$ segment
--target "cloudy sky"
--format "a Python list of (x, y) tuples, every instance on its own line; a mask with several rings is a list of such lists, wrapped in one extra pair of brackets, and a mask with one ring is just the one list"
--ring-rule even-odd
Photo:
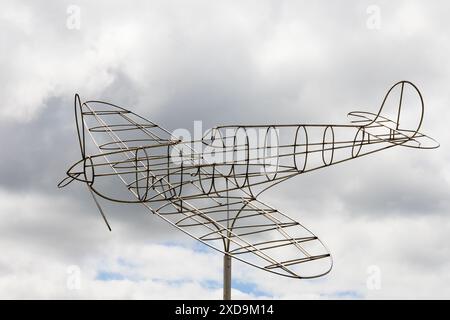
[(74, 183), (62, 190), (55, 188), (67, 168), (80, 157), (73, 116), (73, 96), (77, 91), (83, 99), (103, 99), (128, 108), (171, 130), (182, 128), (192, 129), (194, 120), (202, 120), (204, 128), (219, 124), (272, 123), (347, 122), (346, 113), (356, 109), (377, 111), (386, 90), (398, 80), (411, 80), (422, 90), (426, 109), (423, 131), (439, 141), (442, 147), (432, 151), (397, 148), (292, 179), (264, 195), (263, 200), (307, 226), (326, 243), (334, 257), (334, 268), (327, 276), (313, 280), (284, 279), (237, 262), (233, 264), (233, 298), (450, 298), (450, 156), (448, 126), (450, 118), (450, 40), (449, 4), (445, 1), (348, 1), (337, 3), (326, 1), (136, 1), (125, 1), (34, 1), (0, 0), (0, 128), (2, 153), (0, 162), (0, 298), (176, 298), (221, 299), (222, 257), (187, 237), (140, 207), (103, 203), (113, 230), (108, 232), (84, 185)]

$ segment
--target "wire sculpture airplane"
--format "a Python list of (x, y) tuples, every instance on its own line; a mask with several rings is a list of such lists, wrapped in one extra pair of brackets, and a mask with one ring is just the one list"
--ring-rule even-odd
[[(297, 175), (309, 172), (397, 146), (421, 149), (437, 148), (439, 143), (419, 131), (424, 117), (424, 101), (416, 85), (408, 81), (400, 81), (389, 89), (377, 113), (359, 111), (349, 112), (350, 124), (225, 125), (210, 129), (199, 141), (183, 141), (158, 125), (124, 108), (102, 101), (87, 101), (82, 104), (79, 95), (75, 95), (75, 119), (82, 158), (67, 170), (67, 177), (58, 184), (61, 189), (75, 180), (86, 184), (108, 227), (108, 223), (97, 197), (119, 203), (138, 203), (185, 233), (212, 248), (224, 253), (224, 299), (230, 299), (231, 275), (231, 257), (266, 271), (289, 277), (303, 279), (323, 276), (331, 270), (333, 263), (330, 253), (322, 241), (303, 225), (258, 199), (259, 195), (271, 187)], [(405, 115), (404, 109), (416, 105), (416, 117)], [(86, 144), (86, 135), (90, 136), (94, 144), (92, 154)], [(394, 103), (393, 117), (388, 117), (390, 101)], [(111, 188), (114, 178), (123, 181)], [(200, 145), (202, 150), (194, 150), (193, 144)]]

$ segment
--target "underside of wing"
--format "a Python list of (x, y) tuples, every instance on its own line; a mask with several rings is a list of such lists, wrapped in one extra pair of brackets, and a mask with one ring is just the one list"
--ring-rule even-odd
[(218, 195), (210, 194), (208, 198), (185, 201), (172, 201), (157, 210), (157, 214), (169, 221), (175, 226), (211, 247), (228, 254), (235, 258), (264, 270), (291, 277), (300, 278), (309, 278), (321, 276), (329, 272), (332, 265), (331, 257), (327, 249), (318, 238), (301, 224), (271, 207), (255, 199), (250, 199), (235, 197), (224, 198)]

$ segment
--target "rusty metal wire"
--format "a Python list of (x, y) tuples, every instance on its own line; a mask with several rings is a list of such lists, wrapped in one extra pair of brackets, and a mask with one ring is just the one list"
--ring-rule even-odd
[[(328, 250), (318, 238), (303, 225), (258, 199), (260, 194), (276, 184), (296, 176), (397, 146), (421, 149), (438, 148), (437, 142), (419, 131), (424, 117), (424, 103), (421, 93), (415, 85), (407, 81), (401, 81), (392, 86), (384, 98), (378, 113), (359, 111), (349, 112), (350, 124), (225, 125), (210, 129), (199, 141), (183, 141), (158, 125), (124, 108), (102, 101), (87, 101), (82, 104), (79, 96), (75, 95), (75, 118), (82, 158), (67, 170), (67, 177), (57, 185), (63, 187), (76, 180), (86, 184), (109, 228), (106, 218), (96, 196), (113, 202), (142, 204), (149, 210), (188, 235), (225, 254), (266, 271), (294, 278), (314, 278), (328, 273), (332, 267), (332, 259)], [(404, 116), (404, 111), (416, 107), (416, 117)], [(394, 101), (394, 118), (387, 117), (389, 104)], [(92, 151), (88, 150), (86, 141), (88, 135), (93, 142)], [(122, 188), (110, 188), (115, 180), (120, 180)], [(413, 100), (407, 102), (407, 92)], [(193, 149), (198, 144), (201, 150)]]

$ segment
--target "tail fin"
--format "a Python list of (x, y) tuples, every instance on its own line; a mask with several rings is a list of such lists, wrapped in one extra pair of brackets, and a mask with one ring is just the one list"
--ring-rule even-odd
[(419, 130), (422, 124), (424, 113), (424, 102), (421, 94), (418, 88), (412, 83), (408, 81), (400, 81), (393, 85), (387, 92), (377, 113), (357, 111), (349, 113), (352, 123), (358, 123), (364, 126), (369, 126), (376, 123), (382, 123), (393, 130), (408, 132), (414, 137)]
[(418, 88), (411, 82), (406, 81), (400, 81), (392, 86), (387, 93), (384, 98), (378, 113), (372, 122), (373, 123), (380, 120), (390, 120), (390, 127), (393, 125), (392, 129), (400, 131), (412, 133), (411, 139), (417, 134), (423, 122), (424, 110), (424, 103), (422, 95)]
[[(415, 148), (437, 148), (439, 145), (435, 140), (419, 132), (424, 118), (424, 101), (421, 92), (412, 82), (404, 80), (396, 83), (387, 92), (377, 113), (358, 111), (348, 113), (352, 123), (360, 125), (364, 128), (366, 133), (378, 139), (398, 145)], [(389, 131), (388, 135), (385, 130)]]

